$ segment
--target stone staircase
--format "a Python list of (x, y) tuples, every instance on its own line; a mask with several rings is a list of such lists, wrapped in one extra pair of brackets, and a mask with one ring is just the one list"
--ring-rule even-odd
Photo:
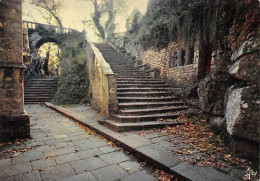
[(58, 78), (39, 78), (35, 79), (25, 80), (24, 85), (24, 103), (27, 104), (34, 104), (46, 102), (50, 102), (53, 98), (57, 90), (58, 82)]
[(176, 120), (185, 109), (188, 109), (181, 100), (173, 95), (173, 89), (168, 86), (164, 81), (154, 79), (145, 71), (135, 67), (133, 62), (130, 61), (126, 58), (118, 53), (106, 44), (96, 44), (96, 46), (100, 51), (105, 59), (110, 65), (112, 70), (117, 76), (117, 96), (119, 104), (119, 113), (112, 116), (112, 120), (106, 120), (102, 122), (102, 124), (116, 131), (125, 131), (152, 128), (156, 127), (157, 128), (164, 127), (167, 125), (172, 125), (181, 124)]

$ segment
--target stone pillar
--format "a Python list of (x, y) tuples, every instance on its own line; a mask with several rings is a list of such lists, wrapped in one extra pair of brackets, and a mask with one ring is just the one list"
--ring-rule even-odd
[(186, 50), (185, 62), (185, 66), (186, 65), (190, 64), (190, 60), (191, 56), (190, 58), (191, 54), (191, 48), (187, 47), (186, 47), (185, 51)]
[(12, 140), (10, 139), (29, 137), (30, 133), (30, 129), (29, 125), (30, 123), (29, 116), (25, 114), (24, 107), (23, 78), (23, 71), (25, 70), (25, 66), (23, 64), (22, 41), (23, 37), (22, 26), (22, 0), (1, 0), (0, 3), (0, 142), (5, 141)]
[(178, 64), (177, 66), (181, 66), (182, 64), (182, 50), (180, 48), (178, 51), (178, 55), (177, 53), (178, 57), (178, 62), (177, 60)]

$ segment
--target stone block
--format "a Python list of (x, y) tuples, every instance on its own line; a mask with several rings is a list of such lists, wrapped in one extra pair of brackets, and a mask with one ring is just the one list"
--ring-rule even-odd
[(128, 174), (128, 173), (118, 166), (117, 165), (113, 165), (111, 166), (110, 166), (102, 168), (92, 171), (92, 174), (96, 177), (94, 178), (98, 178), (96, 179), (100, 181), (109, 180), (116, 180), (129, 175)]
[(237, 88), (233, 86), (230, 87), (226, 96), (226, 100), (225, 115), (226, 120), (227, 130), (230, 135), (250, 140), (255, 142), (259, 142), (259, 136), (260, 130), (259, 126), (260, 124), (259, 120), (260, 110), (260, 98), (259, 87), (247, 87)]

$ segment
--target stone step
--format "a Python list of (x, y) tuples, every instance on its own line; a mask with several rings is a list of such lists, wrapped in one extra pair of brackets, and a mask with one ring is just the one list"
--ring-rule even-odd
[(113, 63), (108, 61), (108, 62), (111, 68), (112, 66), (112, 68), (119, 67), (117, 68), (122, 67), (132, 67), (133, 68), (134, 67), (133, 63), (118, 61), (120, 62), (113, 62)]
[(56, 78), (40, 78), (38, 79), (32, 79), (24, 83), (24, 100), (26, 104), (31, 103), (37, 103), (48, 102), (52, 100), (57, 90), (58, 84), (58, 79)]
[(167, 96), (171, 96), (172, 94), (172, 92), (170, 91), (165, 91), (161, 92), (118, 92), (117, 95), (119, 97), (152, 97)]
[(54, 92), (24, 92), (24, 95), (27, 96), (42, 96), (40, 95), (44, 96), (47, 95), (48, 96), (52, 96), (56, 93)]
[(140, 88), (117, 88), (117, 91), (118, 93), (121, 92), (119, 93), (124, 92), (143, 92), (147, 91), (145, 92), (149, 91), (154, 92), (161, 92), (170, 90), (167, 88), (156, 88), (152, 87), (148, 88), (143, 88), (144, 87)]
[(155, 85), (157, 84), (152, 85), (146, 84), (142, 85), (144, 84), (119, 84), (118, 83), (117, 88), (168, 88), (170, 87), (166, 84), (161, 84)]
[(117, 79), (135, 79), (139, 80), (140, 79), (151, 79), (151, 76), (145, 75), (147, 76), (141, 75), (129, 75), (131, 76), (127, 75), (119, 75), (118, 74)]
[(35, 89), (31, 88), (33, 89), (27, 88), (23, 90), (25, 91), (23, 92), (28, 93), (35, 93), (36, 91), (36, 93), (40, 92), (45, 93), (51, 93), (56, 92), (56, 89), (52, 88), (48, 89), (38, 88)]
[(136, 130), (150, 129), (155, 128), (163, 128), (166, 126), (174, 126), (183, 124), (185, 123), (179, 122), (174, 122), (176, 121), (168, 122), (163, 122), (151, 121), (147, 122), (131, 123), (120, 123), (110, 120), (106, 120), (104, 121), (100, 122), (100, 123), (109, 128), (115, 131), (120, 132)]
[(113, 69), (112, 67), (113, 71), (121, 71), (134, 72), (143, 72), (139, 70), (136, 70), (136, 68), (131, 68), (123, 67), (117, 68), (113, 67)]
[(173, 96), (173, 89), (163, 81), (152, 78), (149, 73), (143, 70), (144, 65), (135, 68), (136, 63), (126, 58), (119, 53), (117, 53), (111, 48), (106, 45), (100, 45), (99, 43), (98, 47), (106, 60), (117, 77), (117, 96), (119, 104), (119, 111), (117, 115), (112, 115), (113, 121), (108, 120), (102, 123), (108, 127), (116, 131), (124, 131), (146, 129), (155, 127), (160, 128), (169, 125), (176, 125), (175, 121), (170, 122), (166, 121), (162, 122), (155, 120), (168, 119), (174, 120), (180, 115), (183, 110), (187, 109), (179, 98)]
[(27, 85), (36, 84), (56, 84), (59, 82), (57, 81), (48, 81), (44, 82), (40, 81), (26, 81), (23, 83)]
[(117, 70), (121, 71), (126, 70), (136, 70), (137, 71), (133, 65), (126, 65), (128, 64), (124, 65), (112, 65), (110, 64), (111, 69), (113, 70)]
[(114, 118), (115, 122), (128, 123), (140, 122), (153, 121), (157, 121), (163, 119), (175, 119), (179, 117), (181, 115), (177, 113), (176, 114), (168, 113), (170, 114), (164, 113), (166, 114), (160, 114), (144, 115), (129, 116), (117, 115), (113, 115), (112, 117)]
[(172, 101), (168, 102), (164, 101), (166, 102), (136, 102), (120, 103), (118, 104), (119, 108), (119, 109), (123, 110), (132, 109), (137, 109), (154, 108), (164, 107), (175, 106), (182, 106), (185, 104), (181, 101)]
[[(33, 102), (28, 101), (24, 101), (24, 104), (40, 104), (45, 102), (39, 102), (31, 101)], [(44, 101), (47, 102), (49, 101)]]
[(55, 79), (51, 80), (45, 79), (31, 79), (28, 81), (29, 80), (26, 81), (25, 79), (25, 82), (30, 82), (28, 83), (33, 82), (31, 83), (36, 82), (40, 82), (44, 83), (48, 82), (52, 83), (52, 82), (56, 83), (59, 81)]
[(138, 103), (143, 102), (164, 102), (179, 101), (179, 98), (170, 96), (168, 97), (118, 97), (118, 101), (119, 103), (123, 103), (138, 102)]
[(143, 77), (137, 78), (122, 78), (118, 77), (117, 80), (118, 81), (128, 81), (132, 82), (130, 81), (137, 82), (154, 82), (155, 80), (151, 78), (141, 78)]
[(122, 72), (113, 71), (114, 73), (121, 77), (128, 76), (126, 77), (133, 76), (149, 76), (150, 79), (150, 76), (146, 73), (138, 73), (128, 72), (124, 71), (126, 72), (122, 71)]
[(56, 94), (54, 93), (24, 93), (24, 95), (26, 98), (29, 97), (52, 97)]
[(165, 82), (163, 81), (153, 80), (155, 81), (147, 81), (129, 80), (131, 81), (127, 80), (118, 80), (117, 83), (117, 85), (124, 85), (128, 84), (143, 85), (154, 85), (165, 84)]
[(172, 113), (175, 112), (185, 110), (188, 108), (184, 106), (182, 107), (170, 106), (172, 107), (164, 107), (149, 109), (134, 109), (120, 110), (120, 115), (125, 116), (144, 115), (151, 114), (167, 113), (172, 112)]
[(24, 88), (29, 89), (57, 89), (58, 86), (56, 85), (45, 85), (47, 86), (34, 85), (28, 86), (24, 85)]
[(57, 89), (58, 86), (57, 85), (53, 85), (39, 86), (37, 85), (27, 86), (25, 84), (24, 88), (27, 89), (34, 89), (32, 90), (39, 89)]
[(47, 99), (51, 99), (54, 97), (50, 96), (43, 96), (39, 97), (35, 96), (27, 96), (23, 99), (26, 100), (30, 100), (28, 99), (33, 100), (40, 100)]

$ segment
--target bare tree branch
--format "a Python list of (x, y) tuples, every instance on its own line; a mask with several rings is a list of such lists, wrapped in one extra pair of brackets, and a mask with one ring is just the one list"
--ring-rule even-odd
[[(115, 19), (116, 15), (119, 11), (121, 9), (125, 6), (125, 0), (102, 0), (99, 2), (96, 0), (86, 0), (84, 1), (91, 2), (92, 2), (94, 7), (94, 12), (92, 18), (93, 21), (97, 30), (98, 30), (99, 34), (102, 39), (108, 39), (111, 37), (115, 30), (116, 25), (115, 23)], [(107, 20), (104, 24), (104, 26), (102, 26), (101, 21), (101, 16), (105, 14), (109, 15)]]
[(49, 0), (31, 0), (31, 4), (32, 4), (43, 9), (47, 11), (50, 16), (46, 16), (45, 16), (43, 12), (41, 13), (45, 19), (46, 19), (49, 24), (51, 20), (51, 18), (49, 17), (51, 16), (55, 19), (59, 26), (62, 32), (63, 30), (63, 26), (61, 20), (58, 15), (59, 13), (59, 11), (62, 5), (62, 3), (61, 1)]

